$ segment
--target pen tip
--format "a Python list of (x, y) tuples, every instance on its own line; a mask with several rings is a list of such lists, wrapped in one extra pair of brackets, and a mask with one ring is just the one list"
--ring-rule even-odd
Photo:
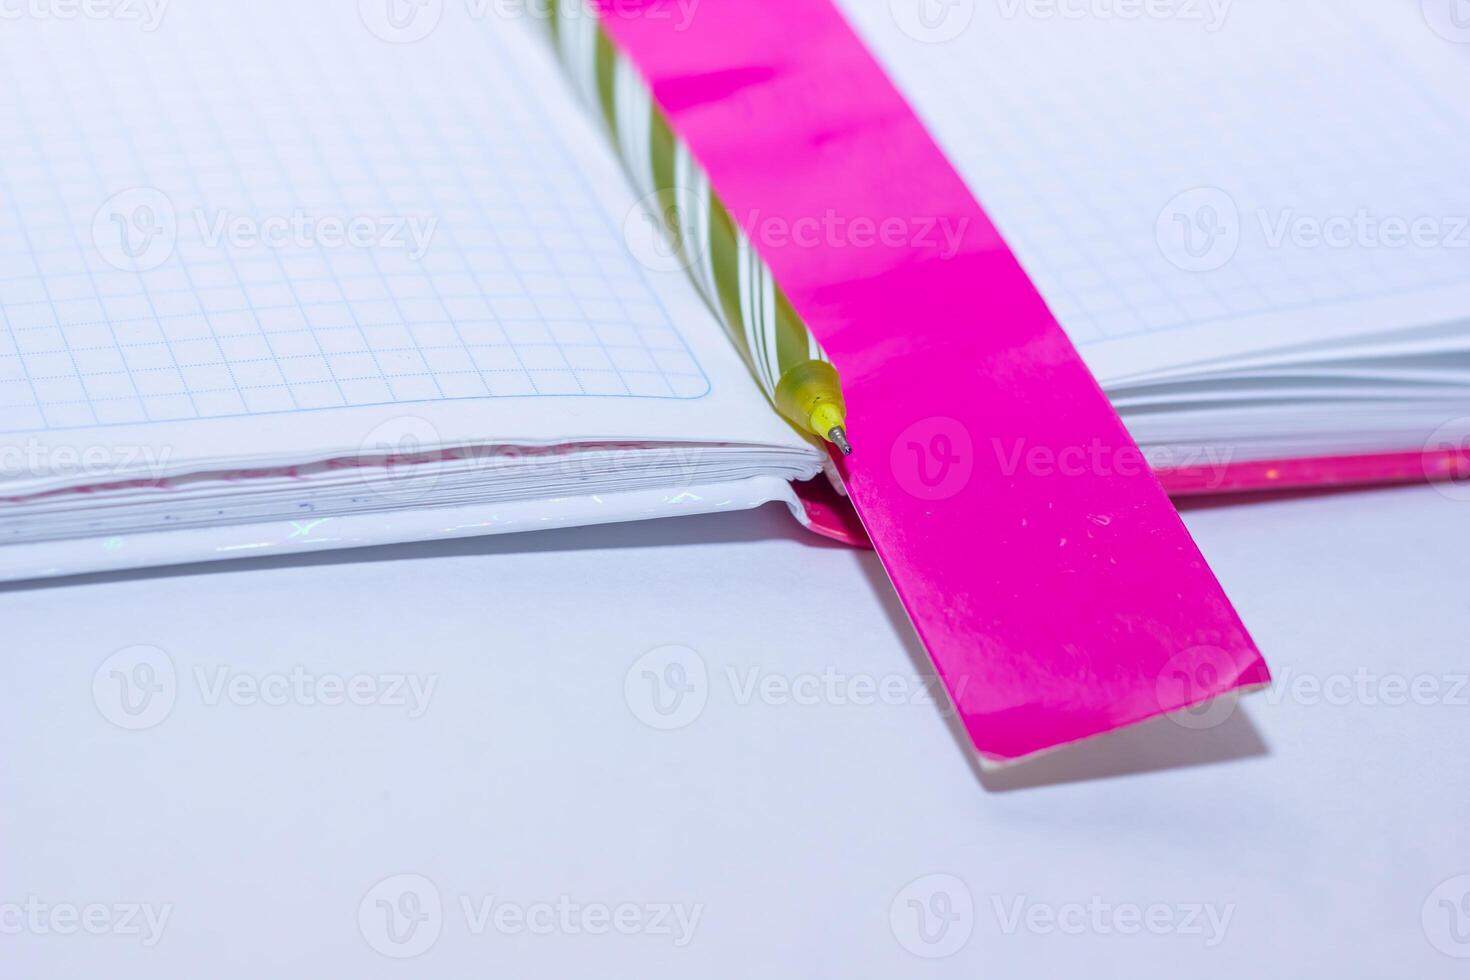
[(830, 430), (828, 437), (831, 442), (837, 446), (844, 456), (850, 456), (853, 451), (852, 447), (848, 440), (844, 427), (840, 426), (836, 426)]

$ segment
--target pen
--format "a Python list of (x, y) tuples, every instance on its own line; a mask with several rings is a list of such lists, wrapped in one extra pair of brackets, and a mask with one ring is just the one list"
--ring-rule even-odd
[[(846, 408), (838, 373), (814, 336), (803, 323), (750, 242), (713, 191), (707, 177), (674, 133), (635, 69), (596, 22), (595, 14), (580, 0), (556, 0), (550, 4), (550, 25), (555, 48), (584, 98), (594, 103), (610, 130), (616, 150), (635, 185), (658, 203), (656, 218), (690, 264), (688, 272), (778, 411), (797, 427), (835, 445), (845, 456), (853, 452), (846, 430)], [(579, 6), (573, 17), (561, 16), (570, 3)]]

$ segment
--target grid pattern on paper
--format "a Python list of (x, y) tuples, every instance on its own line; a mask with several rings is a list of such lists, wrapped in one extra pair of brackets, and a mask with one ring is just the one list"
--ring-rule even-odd
[[(1108, 15), (1114, 5), (951, 4), (954, 17), (975, 16), (958, 37), (924, 44), (901, 30), (885, 2), (841, 0), (946, 148), (1072, 338), (1079, 345), (1252, 315), (1392, 295), (1470, 280), (1470, 233), (1457, 227), (1470, 212), (1470, 168), (1448, 163), (1470, 159), (1470, 127), (1437, 87), (1414, 77), (1413, 59), (1382, 43), (1343, 0), (1242, 0), (1226, 5), (1226, 21), (1211, 31), (1207, 4), (1154, 5), (1177, 16), (1153, 20)], [(1177, 195), (1199, 188), (1223, 189), (1238, 209), (1239, 249), (1221, 268), (1187, 269), (1169, 260), (1157, 221)], [(1449, 247), (1399, 248), (1364, 246), (1325, 247), (1277, 234), (1284, 220), (1320, 223), (1361, 213), (1371, 222), (1396, 219), (1436, 221)], [(1426, 29), (1413, 36), (1425, 46), (1446, 46)], [(1405, 17), (1418, 19), (1417, 4), (1403, 4)]]
[[(358, 19), (354, 4), (201, 1), (170, 6), (156, 32), (107, 21), (17, 21), (0, 34), (0, 76), (9, 92), (0, 109), (0, 433), (450, 399), (548, 395), (690, 399), (707, 394), (709, 382), (536, 100), (498, 50), (527, 40), (494, 20), (445, 26), (420, 43), (396, 46), (373, 36)], [(340, 240), (348, 221), (357, 225), (355, 245)], [(428, 247), (417, 255), (412, 229)]]

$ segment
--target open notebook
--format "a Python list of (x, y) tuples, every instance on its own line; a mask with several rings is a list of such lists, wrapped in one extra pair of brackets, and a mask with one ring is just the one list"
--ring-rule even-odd
[[(0, 105), (0, 310), (0, 577), (19, 577), (755, 506), (822, 472), (826, 453), (779, 418), (677, 263), (665, 263), (606, 139), (554, 62), (537, 23), (513, 5), (457, 0), (426, 4), (197, 0), (135, 18), (22, 18), (0, 33), (0, 72), (13, 96)], [(938, 5), (966, 20), (959, 29), (882, 0), (841, 4), (975, 189), (1150, 456), (1165, 466), (1296, 455), (1417, 449), (1470, 409), (1470, 236), (1465, 113), (1448, 95), (1466, 86), (1470, 52), (1427, 28), (1415, 4), (1237, 1), (1224, 22), (1048, 17), (1020, 2)], [(1345, 247), (1311, 242), (1312, 221), (1334, 230), (1345, 216), (1354, 228)], [(1415, 225), (1416, 244), (1387, 248), (1381, 236), (1389, 219)]]
[(821, 471), (823, 455), (776, 415), (681, 270), (660, 272), (640, 262), (626, 240), (650, 230), (602, 136), (576, 103), (531, 23), (488, 16), (405, 44), (366, 5), (217, 2), (173, 5), (154, 31), (111, 21), (23, 22), (0, 32), (0, 71), (11, 94), (0, 107), (0, 292), (6, 321), (0, 348), (0, 436), (5, 446), (0, 574), (13, 576), (756, 506)]
[(979, 198), (1156, 467), (1216, 466), (1242, 460), (1421, 450), (1459, 444), (1470, 431), (1470, 166), (1470, 7), (1458, 0), (1196, 0), (1141, 5), (1001, 0), (902, 3), (838, 1)]

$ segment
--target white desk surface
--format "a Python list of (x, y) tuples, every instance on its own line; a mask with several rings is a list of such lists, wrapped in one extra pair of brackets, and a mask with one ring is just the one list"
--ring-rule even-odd
[[(1465, 976), (1470, 954), (1470, 689), (1470, 504), (1423, 487), (1197, 510), (1186, 518), (1282, 681), (1214, 727), (1194, 732), (1166, 720), (998, 777), (980, 778), (939, 707), (866, 701), (872, 690), (921, 695), (922, 658), (872, 556), (812, 543), (780, 511), (144, 573), (1, 590), (0, 746), (0, 978), (37, 978), (818, 977), (1415, 977)], [(669, 644), (695, 650), (708, 679), (667, 718), (650, 712), (642, 654)], [(119, 700), (141, 662), (155, 666), (153, 701)], [(393, 688), (395, 675), (434, 680), (426, 700)], [(333, 677), (353, 684), (362, 704), (334, 704)]]

